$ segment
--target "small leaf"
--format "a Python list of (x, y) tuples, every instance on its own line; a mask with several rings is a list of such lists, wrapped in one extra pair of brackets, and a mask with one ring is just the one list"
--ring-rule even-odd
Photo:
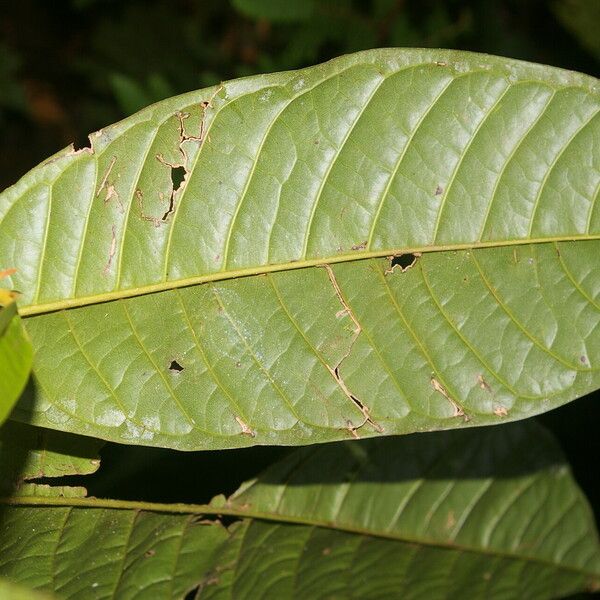
[(0, 495), (9, 495), (18, 491), (24, 495), (23, 482), (43, 478), (56, 478), (68, 475), (81, 475), (94, 473), (100, 466), (100, 458), (98, 452), (104, 442), (94, 438), (72, 435), (22, 424), (9, 420), (0, 429)]
[[(0, 288), (0, 425), (5, 421), (26, 385), (33, 364), (33, 351), (29, 339), (22, 326), (20, 317), (17, 312), (15, 300), (17, 296), (12, 292)], [(0, 273), (0, 278), (4, 274)]]

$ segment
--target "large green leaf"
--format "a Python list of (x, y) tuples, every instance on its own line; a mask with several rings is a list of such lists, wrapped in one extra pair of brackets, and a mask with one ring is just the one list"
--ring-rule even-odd
[[(187, 590), (198, 586), (200, 598), (462, 598), (554, 598), (600, 585), (600, 547), (590, 510), (552, 438), (533, 422), (524, 422), (502, 427), (321, 446), (296, 451), (226, 500), (218, 497), (211, 506), (165, 505), (80, 498), (15, 498), (6, 506), (0, 531), (0, 575), (29, 586), (52, 591), (65, 598), (181, 598)], [(243, 520), (226, 529), (217, 521), (206, 521), (212, 514)]]
[[(490, 423), (529, 416), (600, 387), (599, 266), (600, 100), (597, 81), (579, 74), (492, 57), (444, 51), (379, 50), (348, 56), (302, 71), (247, 78), (159, 103), (116, 125), (91, 135), (91, 149), (62, 151), (0, 195), (0, 256), (20, 268), (10, 283), (23, 292), (25, 322), (37, 351), (34, 382), (14, 416), (37, 424), (115, 440), (188, 449), (272, 443), (300, 444), (348, 437)], [(390, 274), (385, 256), (410, 252), (424, 253), (413, 270)]]

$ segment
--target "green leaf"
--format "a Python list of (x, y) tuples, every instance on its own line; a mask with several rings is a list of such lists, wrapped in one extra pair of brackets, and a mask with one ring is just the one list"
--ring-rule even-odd
[(100, 460), (98, 452), (103, 442), (94, 438), (82, 437), (30, 426), (12, 421), (8, 421), (0, 429), (0, 495), (7, 495), (17, 493), (24, 494), (31, 493), (33, 489), (22, 482), (43, 478), (54, 478), (69, 475), (82, 475), (94, 473), (99, 468)]
[(218, 525), (197, 523), (194, 515), (172, 515), (133, 510), (105, 509), (97, 508), (85, 509), (66, 507), (19, 507), (6, 509), (0, 528), (0, 574), (14, 581), (32, 587), (55, 592), (59, 598), (181, 598), (196, 585), (202, 573), (212, 567), (212, 555), (227, 536), (226, 530)]
[[(77, 598), (85, 589), (86, 597), (177, 598), (198, 586), (198, 597), (271, 598), (391, 597), (464, 598), (555, 598), (597, 586), (600, 582), (600, 547), (590, 510), (553, 439), (535, 423), (527, 422), (503, 427), (318, 446), (297, 451), (243, 487), (226, 502), (218, 501), (215, 506), (163, 505), (80, 498), (16, 498), (6, 507), (0, 533), (0, 575), (20, 583), (56, 592), (62, 598)], [(205, 518), (213, 514), (238, 519), (228, 529)]]
[(55, 597), (44, 593), (35, 591), (13, 583), (4, 579), (0, 579), (0, 600), (51, 600)]
[[(215, 591), (225, 587), (233, 597), (278, 597), (287, 598), (370, 597), (487, 598), (506, 597), (549, 598), (562, 597), (582, 588), (600, 585), (600, 546), (589, 506), (577, 488), (552, 437), (532, 421), (499, 428), (393, 438), (307, 448), (294, 453), (240, 489), (224, 506), (252, 517), (299, 524), (295, 529), (280, 524), (274, 527), (258, 520), (237, 532), (223, 552), (235, 553), (225, 577), (221, 571)], [(212, 598), (208, 585), (202, 597)]]
[(13, 299), (4, 306), (3, 295), (4, 290), (0, 288), (0, 425), (5, 421), (22, 392), (30, 375), (33, 359), (33, 352), (31, 344), (23, 328), (20, 317), (17, 312), (16, 305)]
[[(377, 50), (351, 55), (302, 71), (247, 78), (164, 101), (90, 137), (92, 148), (59, 153), (0, 195), (0, 255), (20, 268), (10, 282), (23, 292), (23, 316), (37, 352), (33, 385), (13, 415), (36, 424), (118, 441), (188, 449), (233, 447), (254, 444), (302, 444), (361, 436), (494, 423), (540, 413), (600, 387), (600, 296), (599, 95), (597, 80), (575, 73), (488, 56), (434, 50)], [(423, 253), (410, 271), (389, 273), (388, 255)]]
[(593, 241), (577, 244), (545, 245), (425, 254), (411, 270), (386, 274), (386, 259), (340, 264), (330, 269), (295, 270), (198, 286), (35, 317), (27, 320), (28, 331), (37, 349), (35, 382), (12, 415), (37, 424), (124, 442), (180, 448), (218, 448), (259, 444), (302, 444), (355, 437), (504, 422), (542, 412), (600, 387), (600, 304), (600, 270), (596, 267), (600, 243)]

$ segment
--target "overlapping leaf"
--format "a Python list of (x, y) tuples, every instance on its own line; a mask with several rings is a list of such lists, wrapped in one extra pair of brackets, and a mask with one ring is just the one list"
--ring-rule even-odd
[[(33, 353), (30, 341), (24, 330), (16, 308), (15, 295), (4, 289), (0, 289), (0, 425), (5, 421), (22, 392), (28, 380), (32, 366)], [(0, 272), (0, 281), (4, 276), (5, 272)]]
[[(556, 598), (600, 584), (600, 548), (591, 513), (551, 437), (532, 422), (463, 432), (449, 432), (316, 447), (297, 451), (242, 488), (228, 500), (219, 497), (210, 506), (160, 505), (112, 502), (93, 499), (17, 498), (4, 508), (0, 537), (0, 575), (23, 584), (55, 592), (60, 598), (158, 598), (179, 598), (197, 586), (199, 598), (387, 598), (394, 597), (435, 598)], [(215, 523), (192, 516), (225, 514), (240, 521), (227, 528)]]
[[(103, 442), (97, 439), (67, 434), (30, 426), (8, 420), (0, 429), (0, 497), (17, 493), (23, 495), (34, 491), (39, 492), (44, 490), (37, 484), (28, 484), (23, 482), (44, 478), (58, 478), (63, 476), (91, 474), (99, 468), (100, 460), (98, 452)], [(60, 495), (64, 490), (56, 490)]]
[[(359, 436), (497, 422), (533, 415), (600, 387), (599, 267), (600, 97), (596, 80), (578, 74), (502, 59), (454, 52), (387, 50), (364, 52), (299, 72), (247, 78), (166, 101), (91, 136), (91, 149), (62, 151), (0, 195), (0, 258), (20, 267), (11, 284), (23, 292), (27, 328), (37, 350), (34, 382), (14, 416), (42, 425), (122, 441), (192, 449), (267, 443), (300, 444)], [(411, 271), (388, 273), (387, 254), (424, 253)]]

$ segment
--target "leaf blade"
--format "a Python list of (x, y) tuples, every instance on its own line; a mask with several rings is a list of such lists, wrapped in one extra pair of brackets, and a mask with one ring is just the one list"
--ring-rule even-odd
[[(163, 102), (92, 136), (92, 150), (62, 152), (1, 195), (0, 222), (1, 254), (22, 264), (21, 256), (31, 257), (15, 277), (15, 286), (24, 291), (24, 309), (30, 313), (257, 272), (302, 265), (397, 252), (545, 240), (599, 237), (595, 192), (597, 182), (595, 144), (600, 103), (596, 80), (557, 69), (472, 54), (437, 51), (383, 50), (355, 54), (304, 71), (249, 78)], [(500, 176), (484, 178), (473, 188), (473, 160), (478, 158)], [(350, 166), (370, 149), (378, 151), (358, 178)], [(551, 184), (566, 177), (584, 182), (576, 195)], [(24, 214), (33, 211), (34, 230), (17, 243), (13, 232), (25, 227)], [(174, 191), (169, 173), (182, 165), (187, 171), (183, 186)], [(53, 259), (65, 255), (65, 264), (59, 273), (45, 257), (47, 246)], [(67, 227), (74, 242), (62, 249), (57, 243)], [(528, 187), (513, 173), (515, 165), (527, 170)], [(292, 163), (314, 165), (318, 175), (310, 176)], [(289, 182), (282, 190), (269, 184), (271, 177)], [(583, 201), (589, 210), (587, 222), (578, 215)], [(134, 158), (127, 148), (139, 145), (145, 149)], [(342, 202), (349, 202), (347, 216), (338, 217)], [(277, 161), (277, 152), (286, 146), (291, 154)], [(592, 161), (584, 165), (576, 158), (588, 152)], [(457, 184), (464, 182), (466, 194), (456, 195)], [(447, 201), (442, 190), (449, 186), (454, 195)], [(55, 194), (73, 201), (52, 202)], [(527, 153), (542, 152), (533, 163)], [(474, 218), (466, 230), (465, 212)], [(187, 252), (192, 240), (199, 253)], [(97, 231), (92, 243), (86, 229)], [(550, 128), (561, 132), (549, 139)], [(327, 124), (322, 131), (315, 119)], [(507, 194), (517, 200), (503, 201)]]
[[(12, 550), (0, 552), (0, 574), (19, 582), (75, 597), (85, 588), (95, 597), (105, 597), (115, 590), (125, 597), (176, 597), (197, 586), (200, 597), (278, 597), (287, 598), (347, 596), (352, 592), (366, 598), (397, 595), (405, 590), (432, 598), (461, 597), (502, 598), (508, 596), (550, 598), (597, 586), (600, 579), (600, 547), (590, 510), (554, 440), (538, 426), (529, 421), (510, 426), (320, 446), (296, 451), (245, 485), (224, 503), (222, 499), (209, 506), (171, 505), (82, 498), (14, 498), (6, 509), (0, 546)], [(190, 521), (192, 515), (226, 515), (238, 520), (227, 530), (217, 523)], [(491, 482), (485, 495), (476, 493), (482, 483)], [(449, 510), (455, 510), (455, 523), (448, 527)], [(453, 532), (463, 512), (471, 515)], [(34, 558), (40, 563), (34, 571), (26, 567)], [(180, 552), (175, 542), (184, 530)], [(148, 578), (148, 570), (160, 576)]]
[[(429, 429), (493, 424), (531, 416), (579, 397), (598, 388), (600, 275), (596, 269), (598, 244), (593, 242), (548, 245), (424, 254), (408, 272), (386, 273), (387, 261), (364, 261), (323, 268), (270, 274), (166, 292), (27, 319), (28, 332), (38, 349), (33, 383), (12, 417), (42, 426), (129, 443), (189, 449), (235, 447), (257, 444), (305, 444), (361, 436), (407, 433)], [(155, 398), (163, 400), (157, 412)]]

